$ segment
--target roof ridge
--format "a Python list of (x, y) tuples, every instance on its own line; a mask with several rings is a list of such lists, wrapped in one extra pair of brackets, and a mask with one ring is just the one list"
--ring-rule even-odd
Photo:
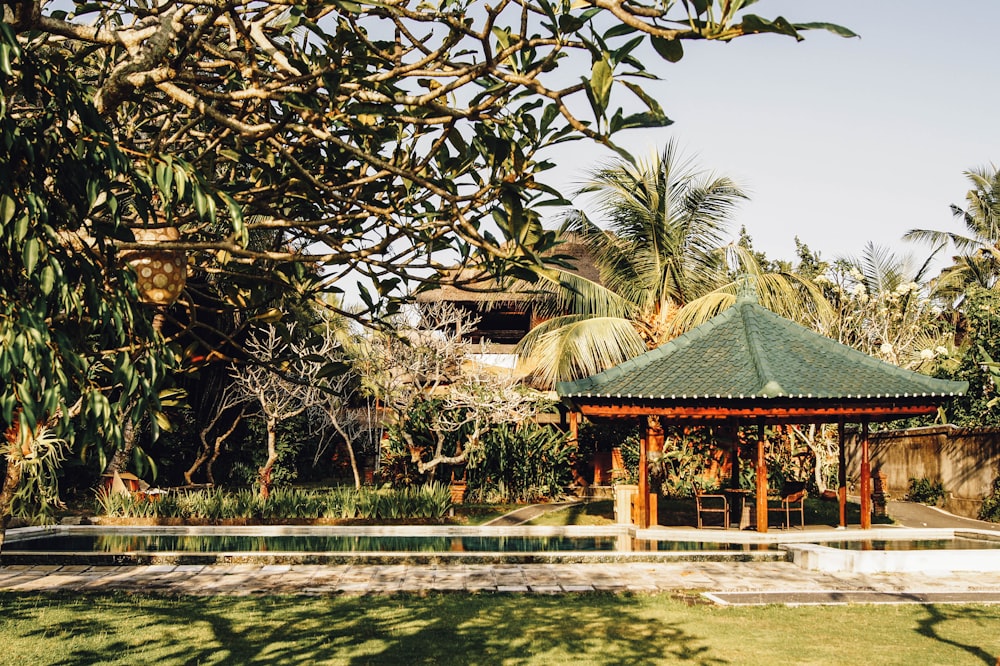
[(762, 396), (773, 397), (782, 395), (786, 392), (777, 380), (769, 362), (762, 348), (759, 333), (759, 328), (753, 318), (753, 306), (757, 302), (747, 299), (737, 305), (743, 320), (743, 327), (747, 340), (750, 355), (759, 379), (759, 391)]
[(933, 385), (942, 382), (947, 382), (958, 385), (962, 382), (934, 377), (889, 363), (817, 332), (792, 320), (785, 318), (758, 304), (750, 303), (751, 307), (756, 306), (765, 316), (769, 316), (778, 322), (793, 335), (807, 344), (813, 345), (818, 344), (827, 348), (831, 352), (854, 363), (883, 371), (898, 378), (918, 382), (934, 392)]

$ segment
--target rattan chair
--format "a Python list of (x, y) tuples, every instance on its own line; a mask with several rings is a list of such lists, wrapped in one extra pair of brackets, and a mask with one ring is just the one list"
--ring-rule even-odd
[(696, 502), (697, 526), (700, 530), (703, 526), (703, 514), (722, 514), (722, 527), (728, 530), (730, 519), (730, 508), (728, 498), (725, 494), (709, 494), (705, 493), (699, 488), (697, 484), (692, 484)]

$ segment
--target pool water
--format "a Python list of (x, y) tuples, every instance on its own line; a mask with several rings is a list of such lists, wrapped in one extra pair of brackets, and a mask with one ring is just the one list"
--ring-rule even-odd
[(344, 535), (258, 535), (130, 533), (117, 530), (113, 533), (64, 534), (21, 540), (7, 544), (5, 551), (63, 553), (120, 553), (153, 552), (214, 553), (222, 552), (369, 553), (403, 552), (408, 553), (523, 553), (640, 551), (722, 551), (775, 550), (775, 545), (687, 541), (652, 541), (626, 539), (624, 545), (621, 537), (611, 536), (396, 536)]
[(975, 550), (1000, 549), (1000, 540), (955, 537), (948, 539), (924, 539), (920, 540), (908, 539), (858, 540), (820, 541), (817, 545), (846, 550), (877, 551), (913, 551), (936, 550)]

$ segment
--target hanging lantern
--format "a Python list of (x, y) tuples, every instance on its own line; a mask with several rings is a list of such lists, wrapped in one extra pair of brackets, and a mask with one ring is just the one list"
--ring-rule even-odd
[[(134, 271), (137, 277), (137, 286), (141, 300), (148, 304), (164, 306), (174, 303), (179, 297), (186, 283), (186, 252), (175, 250), (158, 250), (151, 247), (123, 252), (121, 257)], [(158, 227), (156, 228), (132, 228), (133, 233), (137, 242), (153, 242), (176, 241), (180, 239), (180, 232), (174, 227)]]

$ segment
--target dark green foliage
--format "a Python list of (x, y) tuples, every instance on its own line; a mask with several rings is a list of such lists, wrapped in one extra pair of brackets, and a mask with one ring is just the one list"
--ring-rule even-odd
[[(3, 166), (0, 193), (0, 432), (10, 428), (25, 446), (45, 428), (102, 461), (120, 444), (123, 424), (151, 412), (158, 417), (159, 392), (176, 357), (163, 347), (151, 324), (153, 312), (139, 303), (132, 274), (120, 264), (112, 241), (131, 237), (123, 216), (143, 207), (149, 190), (117, 147), (108, 126), (99, 118), (65, 58), (67, 51), (21, 49), (8, 27), (0, 23), (0, 47), (13, 66), (0, 69), (0, 162)], [(28, 514), (43, 508), (32, 505), (39, 498), (36, 492), (13, 510)], [(163, 422), (162, 418), (149, 419), (154, 434)]]
[(412, 519), (442, 519), (452, 505), (448, 486), (438, 483), (397, 489), (365, 487), (359, 489), (343, 486), (324, 491), (293, 488), (277, 488), (266, 498), (251, 490), (228, 492), (221, 489), (171, 493), (154, 502), (138, 495), (97, 494), (96, 505), (99, 515), (116, 518), (174, 518), (197, 522), (311, 520), (315, 519), (397, 521)]
[(555, 429), (531, 423), (503, 424), (491, 428), (484, 438), (484, 445), (474, 465), (470, 465), (467, 473), (468, 495), (472, 500), (494, 503), (531, 502), (559, 496), (572, 482), (577, 448), (568, 443), (566, 434)]
[(984, 498), (979, 514), (979, 519), (994, 522), (1000, 522), (1000, 475), (993, 481), (992, 489), (989, 495)]
[(967, 427), (987, 427), (1000, 425), (1000, 410), (995, 407), (995, 401), (1000, 395), (1000, 389), (994, 382), (991, 370), (991, 360), (1000, 360), (1000, 292), (974, 287), (969, 290), (964, 303), (964, 319), (963, 352), (957, 369), (947, 375), (949, 379), (969, 381), (969, 388), (964, 396), (953, 399), (947, 409), (948, 421), (957, 425)]
[(945, 497), (946, 492), (941, 481), (937, 481), (926, 478), (909, 478), (907, 497), (909, 501), (935, 506)]

